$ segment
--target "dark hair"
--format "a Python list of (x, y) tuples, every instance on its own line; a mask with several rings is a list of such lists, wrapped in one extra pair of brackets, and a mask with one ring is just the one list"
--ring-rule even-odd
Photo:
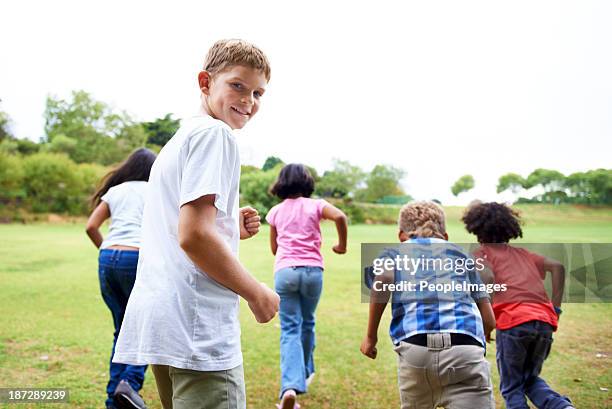
[(467, 231), (476, 235), (480, 243), (507, 243), (511, 239), (522, 237), (521, 220), (518, 212), (506, 205), (494, 202), (488, 203), (476, 203), (468, 207), (462, 218)]
[(152, 166), (156, 158), (156, 154), (147, 148), (140, 148), (136, 150), (122, 163), (103, 177), (98, 188), (91, 198), (90, 203), (92, 208), (96, 207), (100, 202), (103, 195), (112, 187), (128, 181), (148, 181)]
[(307, 168), (301, 164), (288, 164), (282, 168), (276, 182), (270, 189), (270, 193), (277, 196), (281, 199), (300, 197), (310, 197), (314, 190), (314, 180)]

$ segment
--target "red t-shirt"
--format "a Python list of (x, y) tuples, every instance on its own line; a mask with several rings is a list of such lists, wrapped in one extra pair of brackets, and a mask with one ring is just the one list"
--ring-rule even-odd
[(507, 290), (494, 293), (492, 305), (496, 320), (496, 327), (501, 330), (508, 329), (529, 321), (536, 320), (545, 322), (557, 329), (558, 321), (553, 305), (546, 292), (543, 281), (545, 277), (544, 263), (545, 257), (522, 248), (513, 247), (507, 244), (484, 244), (474, 252), (474, 257), (485, 258), (485, 262), (494, 274), (496, 284), (506, 284)]

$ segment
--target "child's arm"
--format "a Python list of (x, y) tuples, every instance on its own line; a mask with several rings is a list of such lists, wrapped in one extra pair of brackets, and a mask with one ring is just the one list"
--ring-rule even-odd
[(549, 258), (545, 258), (543, 266), (544, 270), (551, 272), (552, 284), (552, 295), (551, 300), (555, 308), (560, 310), (562, 299), (564, 291), (565, 277), (565, 269), (563, 265), (559, 262), (553, 259)]
[(335, 222), (338, 235), (338, 244), (333, 246), (333, 251), (338, 254), (342, 254), (346, 253), (347, 237), (347, 217), (341, 210), (330, 204), (326, 204), (322, 211), (322, 215), (323, 219), (330, 220)]
[(273, 255), (276, 255), (277, 250), (278, 246), (277, 239), (277, 231), (275, 226), (271, 225), (270, 226), (270, 242), (271, 250)]
[(375, 283), (388, 284), (393, 283), (394, 279), (394, 270), (387, 270), (381, 275), (376, 277), (372, 284), (372, 288), (370, 297), (369, 312), (368, 326), (366, 335), (363, 340), (360, 349), (363, 354), (372, 359), (375, 359), (377, 355), (376, 345), (378, 340), (377, 337), (377, 333), (381, 318), (389, 300), (390, 295), (390, 291), (374, 291)]
[(243, 267), (216, 230), (215, 222), (217, 210), (214, 205), (215, 195), (205, 195), (182, 206), (179, 213), (178, 237), (180, 246), (195, 264), (209, 276), (219, 283), (235, 292), (246, 300), (256, 319), (259, 323), (267, 322), (274, 317), (279, 307), (279, 296), (265, 285), (259, 282)]
[(487, 343), (492, 339), (490, 337), (491, 332), (495, 329), (496, 323), (494, 313), (488, 298), (483, 298), (477, 301), (477, 305), (481, 315), (483, 322), (484, 331)]
[(94, 209), (87, 222), (86, 227), (86, 233), (90, 239), (97, 248), (101, 248), (100, 247), (103, 241), (103, 237), (99, 229), (106, 219), (107, 219), (111, 216), (109, 208), (107, 202), (101, 201), (99, 205)]

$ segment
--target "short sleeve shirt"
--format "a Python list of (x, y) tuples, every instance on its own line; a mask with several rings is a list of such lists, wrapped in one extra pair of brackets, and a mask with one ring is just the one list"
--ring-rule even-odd
[(266, 221), (276, 228), (278, 249), (276, 254), (274, 271), (293, 266), (313, 266), (323, 268), (323, 260), (320, 249), (322, 241), (320, 227), (323, 209), (328, 204), (325, 200), (300, 197), (298, 198), (288, 198), (272, 208), (266, 217)]
[(156, 364), (203, 371), (213, 371), (230, 369), (242, 364), (238, 315), (239, 301), (237, 294), (216, 282), (194, 264), (181, 248), (178, 241), (178, 219), (180, 206), (206, 195), (215, 195), (215, 205), (217, 209), (216, 228), (232, 252), (237, 255), (239, 239), (238, 206), (240, 163), (237, 144), (230, 128), (224, 123), (206, 115), (185, 120), (181, 127), (161, 151), (152, 168), (144, 210), (142, 228), (142, 243), (135, 284), (128, 303), (113, 361), (131, 364)]
[(536, 320), (548, 323), (556, 330), (558, 324), (557, 315), (544, 287), (545, 272), (544, 267), (545, 257), (539, 254), (531, 252), (526, 249), (505, 244), (485, 244), (477, 249), (474, 254), (478, 257), (484, 258), (494, 274), (495, 283), (507, 285), (507, 291), (495, 294), (492, 305), (496, 320), (496, 328), (502, 330), (508, 329), (529, 321)]
[(142, 216), (147, 182), (143, 181), (128, 181), (112, 187), (100, 198), (108, 205), (111, 216), (111, 221), (109, 232), (100, 247), (102, 249), (115, 245), (138, 247), (141, 245), (141, 230)]

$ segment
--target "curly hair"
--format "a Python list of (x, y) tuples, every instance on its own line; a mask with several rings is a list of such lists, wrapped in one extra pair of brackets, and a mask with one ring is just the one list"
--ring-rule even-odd
[(477, 203), (468, 207), (463, 215), (462, 219), (468, 232), (476, 235), (479, 243), (506, 243), (513, 239), (522, 237), (521, 221), (519, 212), (504, 204), (493, 202), (488, 203)]
[(419, 237), (435, 237), (443, 239), (446, 232), (445, 223), (445, 215), (443, 210), (437, 203), (426, 201), (413, 201), (403, 206), (400, 211), (398, 223), (400, 230), (407, 234), (410, 238)]

